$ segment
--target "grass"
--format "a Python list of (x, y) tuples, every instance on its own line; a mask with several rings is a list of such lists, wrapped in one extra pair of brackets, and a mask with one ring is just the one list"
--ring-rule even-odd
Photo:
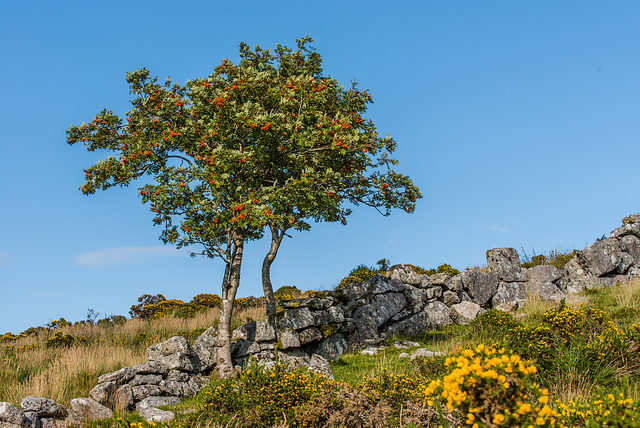
[[(561, 304), (543, 301), (533, 295), (516, 314), (490, 312), (469, 326), (451, 325), (410, 339), (431, 350), (446, 353), (449, 358), (419, 359), (398, 358), (400, 353), (414, 351), (391, 346), (375, 355), (365, 355), (355, 352), (346, 353), (331, 365), (336, 382), (328, 382), (308, 374), (261, 371), (254, 366), (234, 381), (215, 380), (200, 394), (173, 407), (178, 416), (171, 426), (205, 427), (382, 426), (511, 426), (527, 426), (526, 421), (539, 426), (640, 426), (640, 378), (640, 279), (626, 285), (585, 291), (579, 295), (570, 296)], [(45, 396), (67, 405), (70, 398), (87, 395), (98, 375), (146, 360), (146, 347), (179, 333), (194, 337), (208, 326), (216, 323), (218, 311), (210, 310), (192, 319), (166, 318), (151, 321), (129, 320), (124, 324), (106, 327), (92, 326), (62, 327), (59, 332), (86, 339), (61, 348), (45, 346), (51, 331), (3, 345), (0, 355), (5, 365), (0, 370), (0, 400), (19, 404), (20, 398), (28, 395)], [(95, 427), (151, 427), (134, 412), (90, 424)], [(264, 319), (264, 311), (253, 309), (237, 314), (234, 320), (236, 326), (249, 319)], [(505, 376), (510, 389), (490, 381), (492, 374), (485, 367), (494, 367), (497, 376)], [(456, 388), (478, 386), (465, 397), (454, 394)], [(473, 361), (485, 362), (481, 372)], [(516, 354), (522, 356), (522, 362), (513, 363)], [(439, 414), (429, 403), (442, 406)], [(447, 401), (442, 394), (458, 397)]]
[[(183, 335), (192, 341), (209, 326), (216, 325), (219, 317), (219, 309), (207, 309), (196, 317), (187, 319), (170, 316), (151, 320), (131, 319), (120, 325), (98, 325), (84, 324), (62, 327), (51, 330), (44, 329), (33, 335), (0, 345), (0, 400), (19, 406), (21, 398), (31, 395), (49, 398), (68, 407), (71, 398), (86, 397), (100, 375), (127, 366), (132, 366), (147, 360), (146, 349), (151, 345), (165, 340), (176, 335)], [(231, 323), (234, 329), (249, 319), (265, 319), (264, 308), (249, 308), (237, 311)], [(51, 339), (57, 334), (72, 336), (75, 340), (68, 345), (50, 346)]]

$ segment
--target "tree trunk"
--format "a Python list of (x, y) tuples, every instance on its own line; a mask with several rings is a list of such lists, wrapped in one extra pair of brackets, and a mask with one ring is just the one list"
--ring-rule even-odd
[(229, 378), (234, 376), (235, 372), (231, 355), (231, 320), (236, 292), (239, 286), (241, 264), (243, 255), (244, 235), (243, 231), (237, 231), (232, 234), (233, 247), (230, 268), (224, 272), (229, 274), (223, 281), (222, 300), (222, 308), (218, 325), (218, 334), (217, 338), (218, 344), (217, 355), (218, 359), (217, 363), (219, 378)]
[(262, 283), (264, 292), (266, 308), (266, 314), (267, 322), (275, 328), (276, 305), (272, 285), (270, 278), (270, 267), (276, 256), (280, 245), (284, 236), (284, 230), (280, 231), (276, 226), (270, 225), (272, 236), (270, 248), (263, 261), (262, 268)]

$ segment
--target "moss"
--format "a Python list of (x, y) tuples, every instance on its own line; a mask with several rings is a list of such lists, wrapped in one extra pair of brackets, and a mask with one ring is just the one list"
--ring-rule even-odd
[(328, 325), (323, 325), (319, 328), (322, 334), (325, 339), (327, 338), (336, 332), (339, 328), (339, 326), (335, 324), (332, 324)]

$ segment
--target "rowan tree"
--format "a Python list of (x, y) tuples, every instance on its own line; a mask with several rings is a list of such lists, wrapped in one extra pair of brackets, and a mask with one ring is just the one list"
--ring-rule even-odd
[[(385, 213), (398, 206), (412, 212), (420, 193), (407, 177), (393, 171), (394, 160), (388, 157), (396, 145), (390, 137), (380, 138), (371, 120), (366, 120), (361, 116), (372, 97), (354, 85), (346, 90), (334, 79), (322, 74), (320, 55), (310, 46), (311, 39), (306, 37), (297, 41), (296, 51), (277, 45), (274, 52), (240, 44), (240, 61), (237, 66), (225, 58), (207, 78), (198, 78), (180, 86), (168, 79), (162, 84), (145, 69), (126, 74), (134, 107), (122, 117), (104, 109), (91, 122), (69, 127), (68, 144), (84, 143), (89, 151), (100, 149), (115, 153), (85, 170), (85, 182), (80, 188), (86, 195), (115, 186), (126, 186), (136, 179), (147, 176), (147, 182), (139, 187), (141, 197), (154, 214), (153, 222), (163, 228), (160, 237), (165, 243), (183, 247), (199, 244), (202, 250), (190, 254), (221, 258), (226, 263), (222, 284), (222, 306), (218, 329), (219, 374), (226, 377), (233, 373), (230, 346), (230, 320), (240, 279), (240, 269), (245, 241), (260, 238), (266, 226), (272, 233), (272, 249), (265, 259), (268, 269), (287, 229), (308, 230), (308, 220), (345, 222), (351, 210), (343, 205), (345, 201), (373, 206)], [(270, 280), (266, 284), (263, 265), (263, 284), (267, 298), (275, 306)]]

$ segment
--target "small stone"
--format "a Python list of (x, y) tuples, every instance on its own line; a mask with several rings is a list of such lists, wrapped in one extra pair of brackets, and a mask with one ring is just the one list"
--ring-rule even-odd
[(136, 408), (138, 411), (151, 408), (157, 408), (165, 406), (174, 405), (180, 403), (180, 398), (172, 396), (167, 397), (165, 396), (152, 396), (142, 400), (136, 404)]
[(32, 396), (28, 396), (21, 400), (21, 408), (23, 412), (35, 412), (40, 417), (63, 418), (66, 416), (66, 409), (61, 405), (50, 399)]
[(113, 416), (113, 412), (109, 409), (96, 401), (89, 398), (75, 398), (77, 399), (72, 399), (70, 403), (72, 411), (83, 421), (90, 421), (109, 418)]
[(161, 410), (156, 408), (147, 408), (149, 409), (138, 410), (139, 414), (148, 422), (169, 422), (175, 419), (175, 414), (170, 411)]

